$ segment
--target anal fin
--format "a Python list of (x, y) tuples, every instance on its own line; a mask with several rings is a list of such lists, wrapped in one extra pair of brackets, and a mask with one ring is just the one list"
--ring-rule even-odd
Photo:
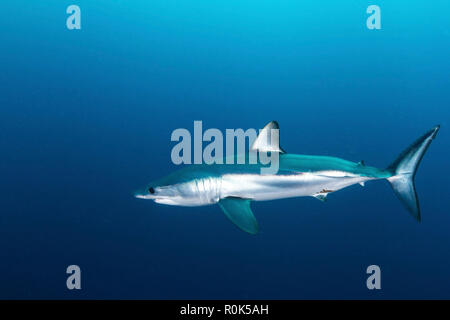
[(319, 200), (323, 202), (325, 202), (327, 199), (327, 194), (325, 193), (319, 193), (312, 196)]

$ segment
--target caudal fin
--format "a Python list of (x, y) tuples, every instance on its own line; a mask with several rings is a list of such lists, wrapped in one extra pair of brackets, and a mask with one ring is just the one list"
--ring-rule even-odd
[(414, 179), (419, 164), (427, 149), (439, 130), (440, 126), (438, 125), (431, 129), (417, 140), (408, 148), (401, 153), (398, 157), (387, 169), (392, 173), (392, 177), (387, 179), (390, 183), (396, 195), (402, 202), (410, 213), (419, 222), (421, 219), (419, 204), (415, 188)]

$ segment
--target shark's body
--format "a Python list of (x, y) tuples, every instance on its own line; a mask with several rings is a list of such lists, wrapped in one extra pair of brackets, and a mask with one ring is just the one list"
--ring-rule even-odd
[(312, 156), (289, 154), (279, 154), (279, 169), (276, 174), (262, 175), (261, 170), (264, 166), (259, 163), (255, 164), (232, 164), (190, 165), (164, 178), (154, 182), (153, 185), (160, 186), (160, 194), (169, 185), (167, 192), (176, 184), (180, 193), (178, 198), (171, 197), (144, 195), (159, 203), (190, 206), (199, 206), (217, 203), (221, 198), (234, 197), (256, 201), (273, 200), (292, 197), (313, 196), (324, 196), (329, 193), (357, 183), (362, 184), (368, 180), (389, 178), (392, 174), (390, 172), (333, 157), (321, 156)]
[[(419, 208), (413, 180), (417, 167), (426, 150), (439, 129), (438, 125), (428, 132), (414, 143), (411, 147), (404, 151), (394, 163), (386, 169), (380, 169), (364, 165), (363, 162), (353, 162), (334, 157), (301, 155), (284, 153), (281, 148), (267, 148), (272, 152), (279, 152), (279, 170), (273, 174), (261, 174), (261, 169), (265, 167), (258, 161), (254, 164), (237, 164), (237, 156), (233, 164), (190, 165), (176, 172), (153, 183), (148, 187), (147, 191), (137, 195), (138, 198), (151, 199), (158, 203), (171, 205), (188, 206), (200, 206), (218, 203), (230, 220), (243, 230), (253, 234), (257, 232), (258, 228), (256, 220), (250, 208), (250, 201), (274, 200), (293, 197), (312, 196), (324, 201), (328, 194), (349, 186), (356, 184), (364, 185), (366, 181), (372, 180), (387, 179), (393, 187), (395, 192), (415, 218), (420, 220)], [(276, 122), (271, 122), (262, 130), (273, 129), (279, 130)], [(250, 156), (246, 154), (238, 156), (248, 160)], [(260, 151), (265, 148), (260, 146)]]

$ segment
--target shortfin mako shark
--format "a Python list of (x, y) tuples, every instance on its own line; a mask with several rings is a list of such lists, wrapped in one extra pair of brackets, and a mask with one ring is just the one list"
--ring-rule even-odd
[[(329, 194), (355, 184), (364, 185), (365, 181), (385, 179), (389, 182), (397, 196), (409, 212), (419, 222), (421, 218), (419, 204), (414, 182), (414, 178), (419, 164), (425, 153), (440, 127), (436, 126), (427, 132), (401, 153), (395, 161), (384, 170), (365, 165), (362, 161), (357, 163), (334, 157), (291, 154), (287, 153), (280, 147), (279, 140), (272, 144), (267, 138), (273, 130), (279, 130), (278, 122), (272, 121), (261, 130), (251, 148), (264, 152), (279, 152), (279, 168), (275, 174), (261, 174), (261, 168), (265, 166), (258, 161), (254, 164), (226, 164), (197, 164), (189, 165), (151, 184), (142, 192), (135, 195), (137, 198), (154, 200), (156, 203), (181, 206), (203, 206), (217, 203), (229, 219), (243, 231), (253, 234), (258, 233), (258, 223), (250, 208), (251, 201), (272, 200), (293, 197), (312, 196), (324, 202)], [(275, 136), (279, 139), (279, 133)]]

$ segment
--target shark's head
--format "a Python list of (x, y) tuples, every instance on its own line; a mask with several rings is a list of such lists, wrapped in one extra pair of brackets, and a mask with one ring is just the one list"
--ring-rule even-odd
[(150, 184), (145, 190), (137, 192), (135, 195), (136, 198), (143, 199), (147, 199), (154, 200), (156, 203), (172, 205), (183, 205), (183, 202), (186, 202), (185, 196), (183, 191), (186, 187), (185, 184), (161, 185), (154, 184)]
[(211, 199), (216, 197), (217, 188), (215, 181), (212, 177), (202, 177), (194, 172), (187, 170), (180, 170), (159, 180), (149, 184), (144, 190), (135, 193), (135, 197), (141, 199), (148, 199), (153, 200), (157, 203), (161, 204), (183, 206), (196, 206), (210, 203)]

